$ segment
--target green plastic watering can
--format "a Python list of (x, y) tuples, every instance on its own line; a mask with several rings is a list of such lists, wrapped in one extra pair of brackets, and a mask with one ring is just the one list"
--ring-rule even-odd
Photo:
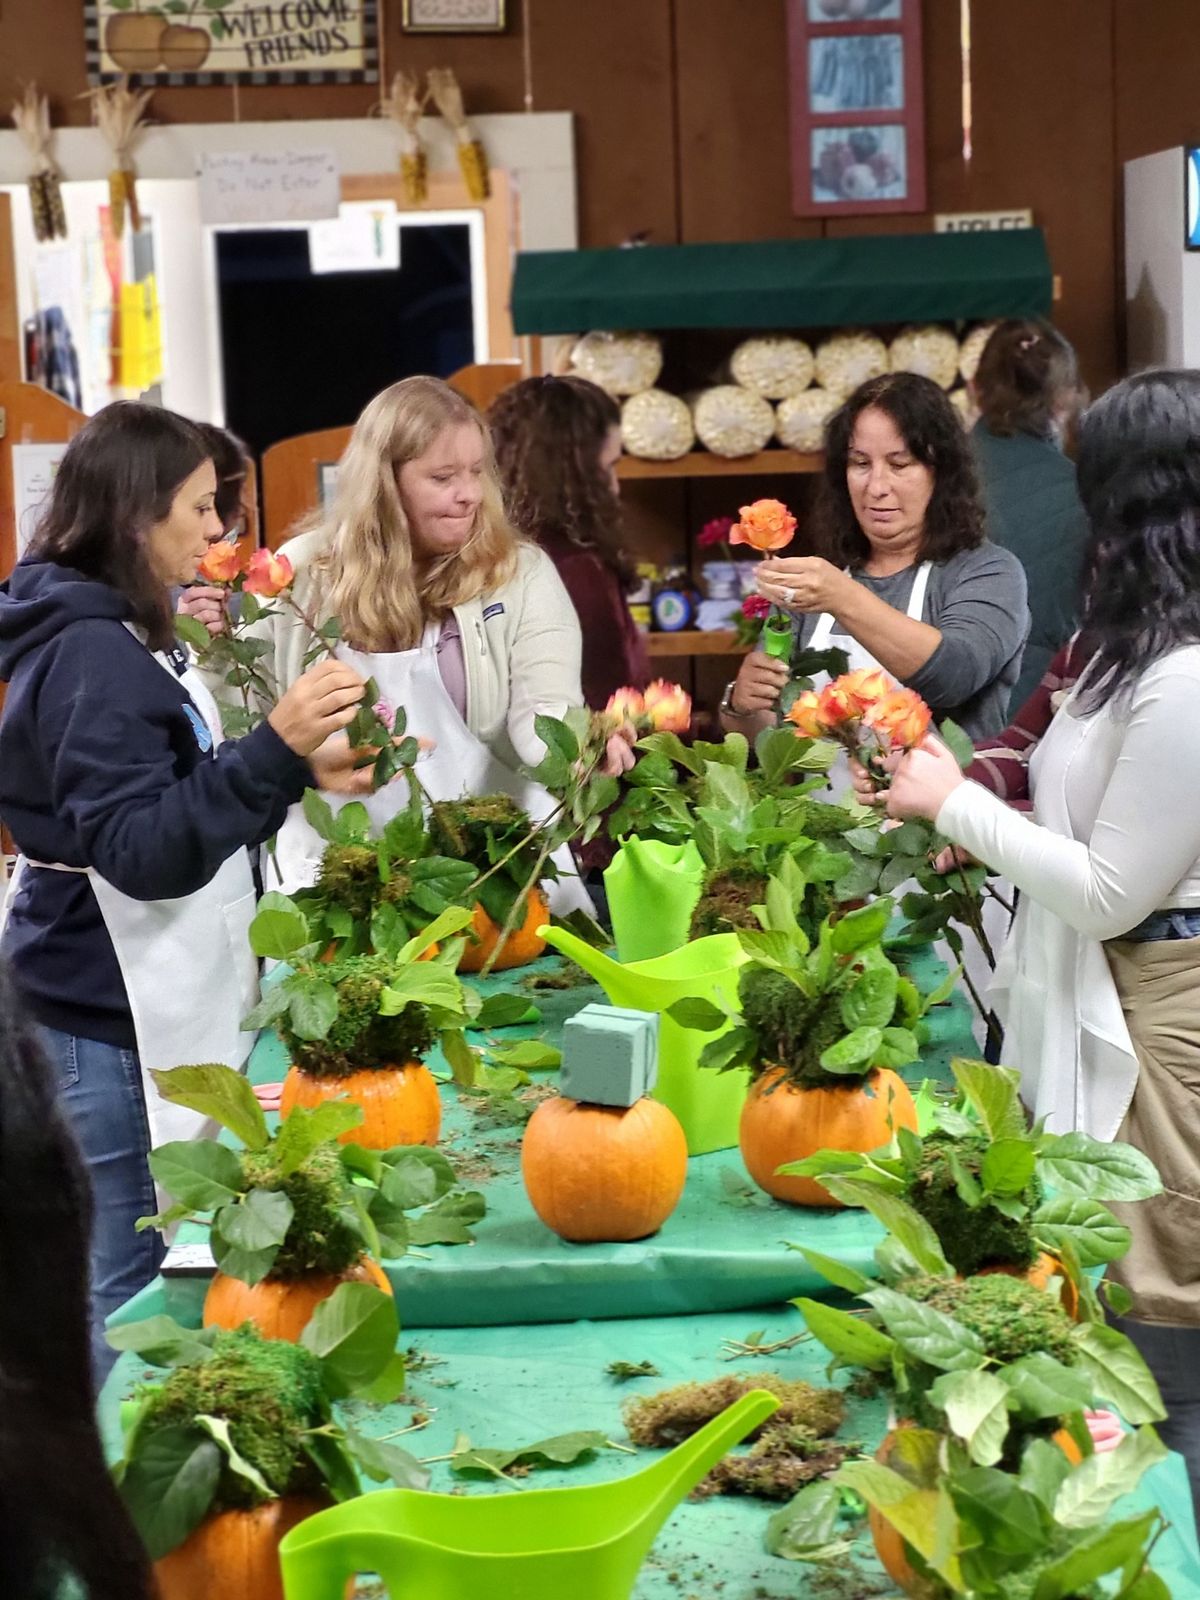
[(645, 961), (681, 948), (687, 941), (693, 912), (700, 897), (705, 869), (703, 860), (693, 841), (674, 845), (632, 836), (622, 844), (603, 876), (616, 946), (621, 962)]
[(765, 1390), (749, 1392), (657, 1463), (625, 1478), (601, 1484), (471, 1497), (406, 1490), (376, 1491), (315, 1514), (289, 1532), (279, 1546), (285, 1600), (342, 1600), (347, 1577), (360, 1573), (378, 1574), (392, 1600), (469, 1600), (628, 1600), (640, 1566), (668, 1515), (726, 1451), (777, 1409), (778, 1401)]
[[(712, 935), (689, 943), (667, 955), (623, 966), (558, 926), (538, 930), (541, 937), (588, 972), (603, 988), (613, 1005), (661, 1013), (680, 998), (703, 998), (736, 1010), (738, 1002), (738, 971), (747, 959), (736, 934)], [(722, 1073), (699, 1067), (700, 1052), (717, 1035), (684, 1028), (665, 1015), (660, 1017), (658, 1082), (651, 1094), (674, 1112), (684, 1130), (690, 1156), (731, 1147), (738, 1143), (738, 1127), (748, 1085), (748, 1074), (741, 1070)]]

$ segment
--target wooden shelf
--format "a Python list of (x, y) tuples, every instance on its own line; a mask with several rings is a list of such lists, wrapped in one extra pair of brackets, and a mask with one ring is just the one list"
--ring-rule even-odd
[(824, 458), (822, 453), (803, 453), (788, 449), (778, 448), (761, 451), (749, 456), (728, 458), (705, 451), (695, 451), (671, 461), (651, 461), (624, 454), (617, 463), (618, 477), (625, 479), (655, 479), (817, 473), (823, 469)]
[(682, 630), (674, 633), (650, 632), (645, 636), (649, 655), (653, 657), (739, 656), (748, 653), (748, 647), (736, 644), (737, 636), (734, 630)]

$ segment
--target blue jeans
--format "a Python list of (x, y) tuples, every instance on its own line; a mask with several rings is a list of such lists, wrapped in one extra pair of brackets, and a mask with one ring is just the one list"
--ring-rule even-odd
[(165, 1250), (161, 1235), (154, 1230), (135, 1232), (136, 1218), (157, 1212), (155, 1189), (148, 1165), (150, 1135), (138, 1058), (134, 1051), (41, 1027), (38, 1031), (58, 1080), (59, 1092), (87, 1168), (93, 1195), (93, 1221), (90, 1257), (91, 1338), (94, 1380), (98, 1390), (118, 1356), (104, 1341), (104, 1319), (155, 1277)]
[(1165, 1444), (1183, 1456), (1187, 1467), (1196, 1516), (1200, 1521), (1200, 1390), (1197, 1385), (1197, 1373), (1200, 1368), (1200, 1326), (1181, 1326), (1141, 1322), (1132, 1317), (1110, 1316), (1109, 1321), (1135, 1344), (1158, 1383), (1168, 1418), (1155, 1426)]

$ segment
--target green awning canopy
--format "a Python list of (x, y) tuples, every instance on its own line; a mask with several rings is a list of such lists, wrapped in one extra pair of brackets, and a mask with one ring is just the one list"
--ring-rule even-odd
[(511, 302), (517, 334), (573, 333), (593, 329), (749, 328), (798, 329), (809, 327), (968, 319), (1049, 314), (1052, 301), (1052, 276), (1043, 232), (1035, 228), (981, 233), (920, 234), (519, 253)]

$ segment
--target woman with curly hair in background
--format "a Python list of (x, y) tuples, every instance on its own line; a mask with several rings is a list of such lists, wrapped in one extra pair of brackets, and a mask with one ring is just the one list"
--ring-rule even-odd
[(633, 563), (622, 546), (617, 463), (621, 453), (619, 406), (604, 390), (583, 378), (547, 376), (522, 380), (494, 400), (488, 417), (510, 520), (523, 533), (535, 540), (551, 558), (578, 614), (583, 639), (582, 682), (585, 704), (601, 710), (616, 689), (628, 685), (642, 690), (650, 679), (645, 641), (633, 621), (625, 598), (635, 576)]

